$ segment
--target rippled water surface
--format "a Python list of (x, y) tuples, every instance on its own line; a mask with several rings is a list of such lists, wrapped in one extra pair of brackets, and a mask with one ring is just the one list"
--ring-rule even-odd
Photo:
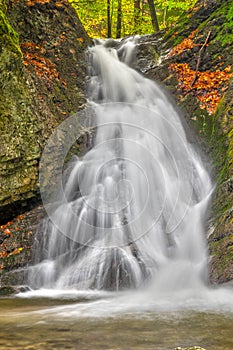
[[(122, 312), (117, 311), (115, 299), (111, 296), (96, 294), (74, 296), (70, 295), (62, 296), (58, 294), (50, 298), (43, 297), (23, 298), (8, 298), (0, 300), (0, 349), (74, 349), (85, 350), (96, 349), (117, 350), (172, 349), (177, 346), (199, 345), (207, 349), (216, 350), (233, 350), (232, 336), (233, 332), (233, 314), (224, 312), (185, 310), (163, 311), (156, 310), (151, 306), (145, 311), (134, 311), (130, 309), (122, 310), (123, 304), (117, 300)], [(125, 302), (127, 296), (123, 296)]]

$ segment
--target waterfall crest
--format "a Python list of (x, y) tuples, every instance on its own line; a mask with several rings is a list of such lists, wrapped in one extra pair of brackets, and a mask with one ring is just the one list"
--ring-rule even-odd
[(152, 280), (164, 287), (172, 288), (178, 283), (202, 284), (206, 276), (207, 257), (204, 233), (205, 217), (211, 193), (212, 187), (209, 175), (198, 152), (188, 140), (183, 126), (177, 111), (159, 86), (141, 75), (129, 66), (134, 57), (135, 39), (130, 38), (121, 42), (99, 42), (88, 50), (90, 76), (89, 89), (89, 103), (92, 109), (91, 124), (96, 127), (92, 148), (82, 157), (75, 157), (68, 166), (62, 196), (52, 213), (43, 223), (43, 235), (39, 237), (34, 246), (34, 265), (29, 268), (29, 280), (32, 287), (60, 288), (75, 287), (79, 289), (98, 289), (119, 290), (125, 288), (137, 288)]

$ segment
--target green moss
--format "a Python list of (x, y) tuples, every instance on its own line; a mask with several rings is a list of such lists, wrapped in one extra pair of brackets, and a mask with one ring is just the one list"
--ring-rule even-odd
[(215, 167), (217, 171), (217, 182), (213, 205), (213, 213), (215, 229), (209, 239), (210, 241), (209, 247), (210, 253), (213, 257), (211, 261), (211, 278), (212, 282), (225, 282), (233, 278), (233, 267), (232, 263), (233, 259), (233, 247), (232, 224), (232, 210), (233, 196), (232, 185), (233, 163), (232, 140), (232, 119), (233, 103), (232, 99), (233, 85), (231, 85), (229, 89), (225, 94), (220, 103), (216, 113), (213, 119), (214, 130), (211, 141), (212, 143), (212, 153)]
[(233, 239), (231, 235), (218, 239), (216, 237), (216, 240), (210, 243), (209, 247), (210, 253), (212, 257), (212, 268), (214, 271), (213, 277), (214, 281), (219, 281), (223, 282), (232, 279), (233, 275), (232, 260), (233, 262)]
[(231, 45), (233, 41), (233, 30), (232, 26), (233, 16), (233, 4), (231, 0), (228, 0), (228, 1), (221, 2), (223, 3), (211, 14), (211, 16), (201, 23), (198, 29), (199, 31), (206, 30), (206, 28), (210, 28), (211, 30), (211, 34), (212, 38), (220, 43), (221, 46)]
[(1, 190), (0, 203), (4, 205), (13, 201), (21, 199), (23, 192), (25, 197), (32, 197), (33, 190), (36, 186), (38, 169), (33, 162), (37, 164), (40, 155), (40, 151), (36, 134), (38, 127), (38, 123), (35, 119), (32, 106), (32, 100), (29, 94), (28, 85), (25, 75), (25, 71), (19, 44), (19, 36), (12, 28), (2, 10), (0, 12), (0, 69), (1, 75), (0, 84), (0, 88), (2, 92), (0, 96), (0, 121), (1, 143), (0, 154)]
[(233, 19), (233, 4), (232, 2), (228, 2), (228, 4), (222, 8), (223, 12), (222, 14), (224, 17), (224, 22), (220, 29), (216, 38), (221, 44), (223, 46), (230, 44), (232, 44), (233, 40), (233, 29), (232, 25)]
[(2, 10), (5, 14), (7, 8), (6, 5), (6, 4), (5, 0), (0, 0), (0, 8), (2, 8)]
[(4, 46), (13, 52), (20, 56), (22, 56), (22, 54), (19, 45), (19, 36), (14, 30), (9, 23), (9, 22), (3, 10), (0, 10), (0, 43), (1, 47)]
[(0, 287), (0, 296), (6, 296), (11, 295), (15, 293), (15, 289), (13, 287), (9, 286), (3, 286), (5, 287)]
[(219, 143), (221, 154), (225, 156), (224, 162), (227, 169), (225, 170), (226, 176), (224, 176), (223, 180), (226, 180), (229, 176), (233, 174), (233, 170), (232, 166), (233, 160), (233, 152), (232, 129), (233, 123), (232, 118), (233, 104), (232, 99), (233, 85), (231, 85), (229, 89), (223, 98), (216, 112), (214, 122), (220, 127), (215, 129), (215, 133), (214, 133), (212, 141), (215, 142), (217, 137), (219, 139)]
[(233, 4), (231, 0), (223, 1), (218, 0), (212, 10), (210, 8), (210, 15), (200, 14), (196, 15), (194, 11), (191, 18), (185, 14), (179, 18), (179, 22), (177, 26), (171, 29), (166, 33), (165, 38), (169, 46), (174, 46), (181, 43), (183, 39), (187, 37), (193, 30), (197, 29), (198, 32), (208, 31), (208, 27), (211, 31), (211, 37), (215, 40), (219, 42), (222, 47), (224, 47), (228, 45), (232, 45), (233, 39), (233, 29), (232, 25), (233, 19)]

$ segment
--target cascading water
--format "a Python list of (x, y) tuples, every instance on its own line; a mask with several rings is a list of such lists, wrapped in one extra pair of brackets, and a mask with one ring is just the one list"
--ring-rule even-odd
[(90, 65), (89, 102), (92, 111), (91, 124), (96, 128), (92, 148), (81, 158), (75, 157), (70, 163), (66, 172), (63, 192), (50, 211), (49, 216), (43, 223), (43, 234), (35, 244), (35, 264), (29, 268), (29, 279), (31, 287), (61, 288), (74, 287), (78, 289), (103, 289), (118, 290), (124, 288), (137, 288), (152, 280), (162, 288), (169, 290), (177, 285), (201, 285), (206, 278), (207, 258), (204, 234), (205, 216), (209, 201), (212, 187), (209, 176), (198, 153), (187, 139), (185, 131), (176, 110), (158, 85), (142, 76), (128, 65), (133, 60), (134, 40), (131, 38), (122, 42), (114, 42), (115, 47), (111, 47), (112, 41), (99, 42), (88, 50)]

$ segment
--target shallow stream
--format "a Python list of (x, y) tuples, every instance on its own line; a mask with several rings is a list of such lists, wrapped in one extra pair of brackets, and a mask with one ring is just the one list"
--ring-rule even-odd
[[(167, 311), (168, 303), (163, 301), (140, 305), (140, 297), (132, 295), (127, 294), (117, 295), (109, 293), (70, 293), (54, 292), (45, 291), (32, 294), (28, 293), (19, 297), (1, 299), (0, 324), (0, 349), (6, 349), (49, 350), (53, 349), (104, 350), (150, 350), (168, 350), (180, 346), (186, 347), (193, 345), (198, 345), (210, 350), (233, 350), (233, 315), (232, 310), (226, 311), (224, 301), (222, 301), (221, 308), (218, 300), (219, 309), (208, 306), (197, 309), (194, 300), (192, 310), (188, 309), (191, 301), (183, 300), (183, 309), (178, 310), (175, 306)], [(44, 297), (47, 293), (50, 297)]]

